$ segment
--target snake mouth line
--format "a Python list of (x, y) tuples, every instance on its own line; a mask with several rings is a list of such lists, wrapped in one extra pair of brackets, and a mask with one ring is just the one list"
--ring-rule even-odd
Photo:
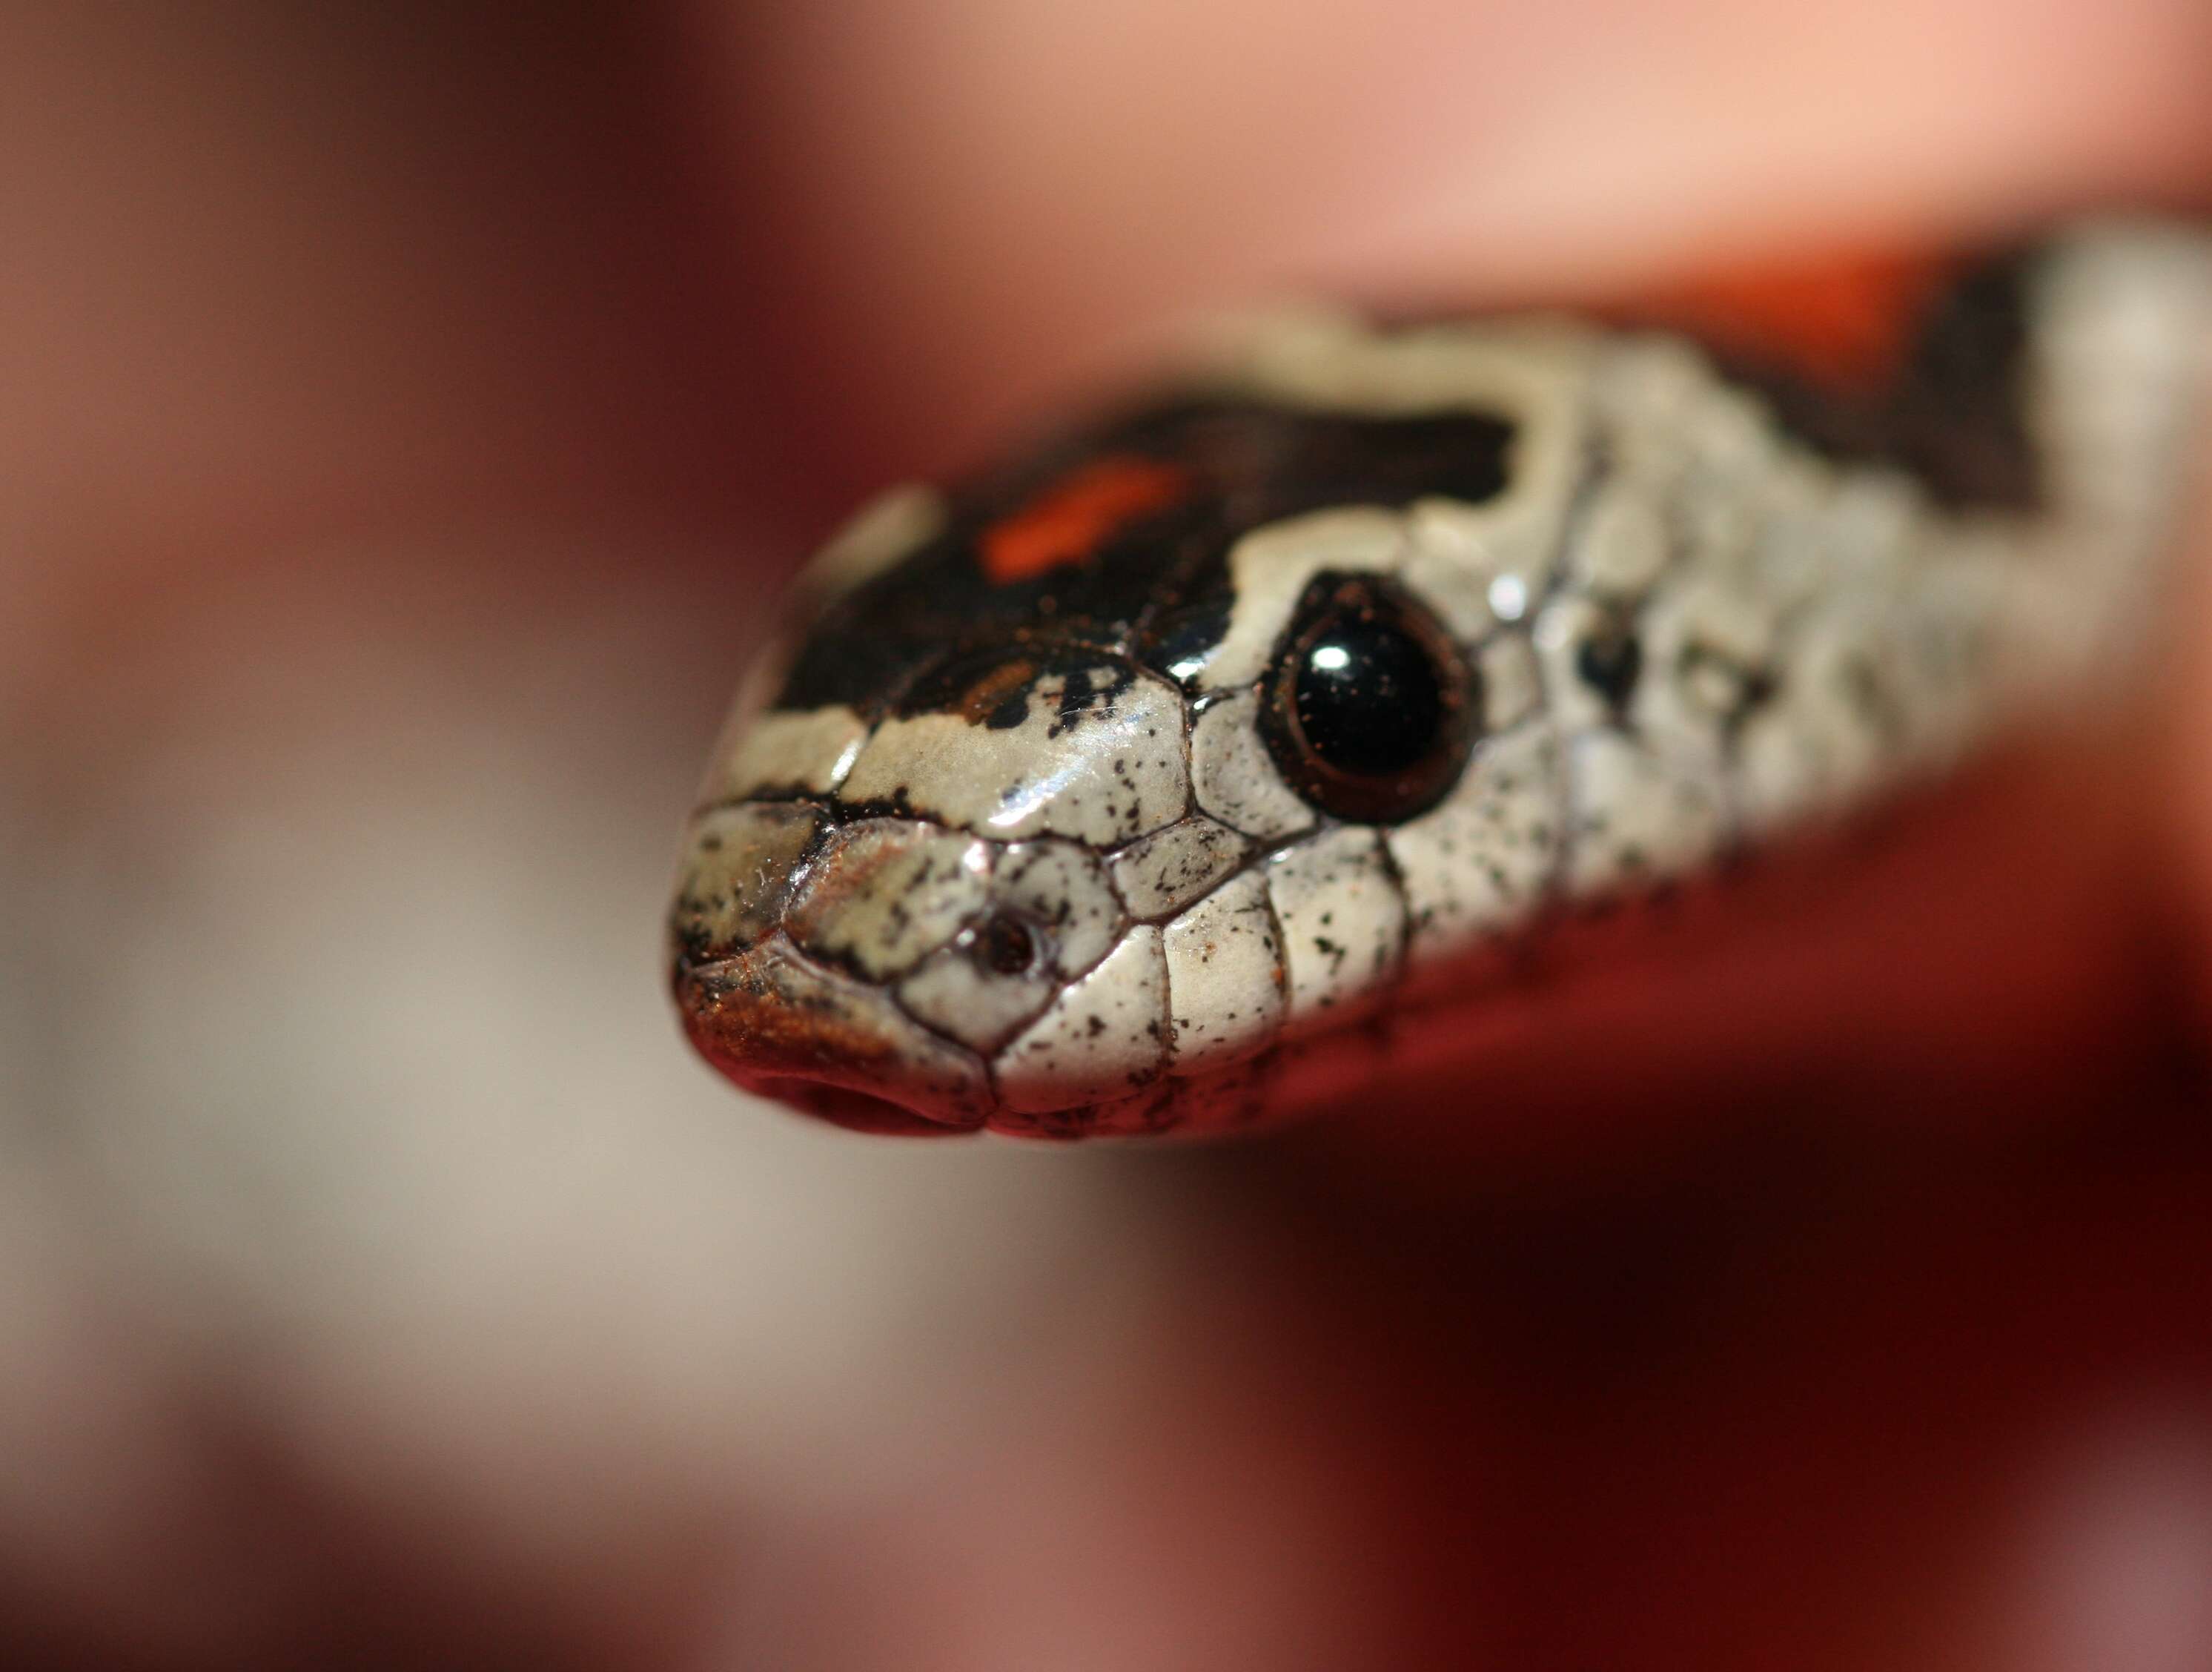
[(799, 1104), (841, 1124), (875, 1132), (972, 1130), (983, 1123), (990, 1102), (988, 1075), (978, 1059), (920, 1026), (890, 1003), (887, 994), (809, 960), (780, 936), (731, 958), (678, 969), (674, 988), (685, 1030), (702, 1053), (741, 1085), (767, 1097)]
[(871, 1134), (924, 1137), (963, 1135), (981, 1128), (981, 1119), (956, 1121), (928, 1116), (892, 1099), (831, 1082), (784, 1074), (756, 1077), (746, 1082), (748, 1088), (762, 1097), (779, 1101), (848, 1130)]

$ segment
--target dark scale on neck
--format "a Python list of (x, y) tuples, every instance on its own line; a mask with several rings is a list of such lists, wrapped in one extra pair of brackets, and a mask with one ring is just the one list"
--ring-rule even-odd
[(1602, 699), (1617, 720), (1626, 712), (1643, 671), (1642, 643), (1628, 623), (1608, 623), (1603, 629), (1592, 634), (1577, 647), (1575, 663), (1577, 677)]
[(2042, 503), (2039, 465), (2027, 423), (2027, 301), (2035, 264), (2033, 254), (2017, 252), (1984, 260), (1947, 285), (1919, 313), (1897, 374), (1881, 386), (1864, 389), (1831, 387), (1753, 354), (1714, 350), (1725, 374), (1760, 391), (1784, 430), (1824, 454), (1845, 462), (1887, 463), (1907, 470), (1943, 507), (2033, 511)]

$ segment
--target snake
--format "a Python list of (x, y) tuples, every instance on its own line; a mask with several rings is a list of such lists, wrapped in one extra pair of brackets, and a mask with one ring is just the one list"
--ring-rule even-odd
[(696, 1049), (740, 1087), (864, 1131), (1071, 1138), (1232, 1132), (1358, 1091), (1409, 1023), (1479, 1005), (1513, 954), (1585, 916), (1662, 897), (1765, 850), (1952, 778), (2006, 738), (2085, 700), (2137, 660), (2171, 572), (2212, 354), (2212, 235), (2175, 220), (2106, 215), (1939, 258), (1874, 257), (1683, 285), (1633, 305), (1388, 319), (1325, 305), (1276, 310), (1201, 334), (1173, 370), (949, 485), (899, 486), (864, 508), (800, 571), (777, 637), (750, 670), (686, 830), (667, 941), (677, 1008)]

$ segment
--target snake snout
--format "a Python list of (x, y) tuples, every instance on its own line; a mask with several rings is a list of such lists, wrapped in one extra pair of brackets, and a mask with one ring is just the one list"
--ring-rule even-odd
[(821, 806), (799, 802), (745, 802), (705, 811), (695, 820), (670, 925), (674, 984), (685, 1030), (702, 1054), (740, 1085), (868, 1131), (971, 1129), (983, 1121), (988, 1079), (975, 1055), (925, 1026), (899, 1004), (892, 985), (898, 975), (960, 932), (981, 903), (970, 842), (902, 821), (870, 820), (839, 830)]

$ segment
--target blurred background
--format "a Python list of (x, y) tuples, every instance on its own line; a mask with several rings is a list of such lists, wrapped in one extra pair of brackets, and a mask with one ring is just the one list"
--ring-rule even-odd
[[(870, 1141), (746, 1104), (687, 1055), (666, 1010), (658, 936), (679, 820), (775, 587), (857, 494), (962, 456), (1177, 313), (1294, 283), (1464, 299), (1599, 288), (1741, 246), (2006, 228), (2087, 201), (2202, 204), (2212, 188), (2212, 13), (2193, 0), (1408, 6), (1159, 3), (172, 7), (20, 0), (0, 9), (0, 1647), (10, 1665), (953, 1669), (1402, 1666), (2212, 1667), (2212, 1171), (2191, 1065), (2097, 1065), (2061, 1108), (1934, 1143), (1762, 1106), (1617, 1163), (1389, 1159), (1358, 1130), (1192, 1152)], [(2139, 775), (2188, 853), (2212, 750), (2184, 720)], [(2204, 897), (2185, 857), (2160, 885), (2181, 948)], [(2184, 647), (2169, 704), (2189, 714), (2211, 660)]]

